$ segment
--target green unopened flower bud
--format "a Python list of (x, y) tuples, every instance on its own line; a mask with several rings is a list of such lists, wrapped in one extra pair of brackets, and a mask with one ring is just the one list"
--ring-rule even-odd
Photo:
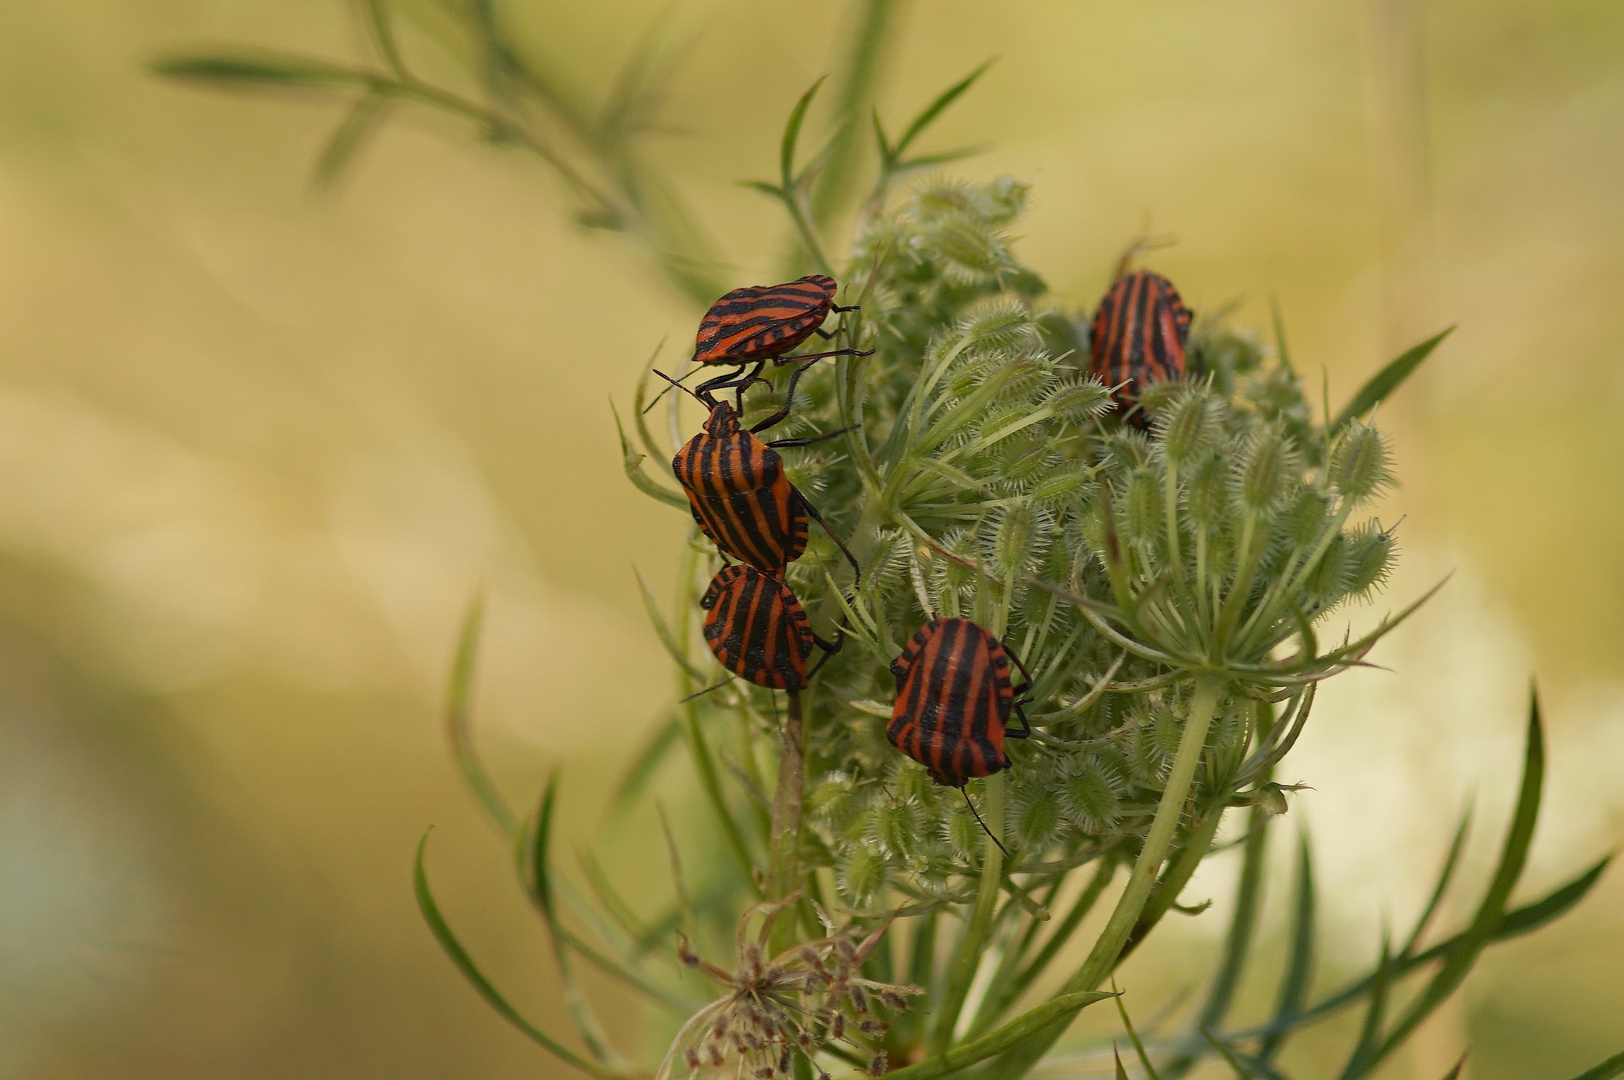
[(1299, 472), (1295, 455), (1289, 443), (1276, 430), (1267, 430), (1250, 439), (1243, 450), (1235, 480), (1236, 497), (1241, 506), (1253, 512), (1264, 512), (1276, 506), (1288, 491), (1288, 482)]
[(1353, 595), (1364, 597), (1385, 583), (1391, 571), (1392, 562), (1395, 555), (1395, 544), (1390, 534), (1377, 528), (1366, 528), (1355, 533), (1351, 543), (1352, 551), (1346, 591)]
[(943, 214), (935, 224), (930, 241), (936, 253), (945, 260), (944, 275), (963, 284), (978, 284), (993, 278), (1007, 263), (1004, 247), (992, 226), (961, 213)]
[(1162, 479), (1149, 469), (1137, 469), (1128, 483), (1128, 489), (1122, 500), (1122, 540), (1142, 547), (1154, 544), (1162, 532)]
[(1030, 185), (1013, 177), (998, 178), (975, 189), (969, 204), (974, 211), (986, 220), (998, 224), (1005, 224), (1015, 219), (1024, 209), (1030, 189)]
[(1392, 483), (1388, 448), (1384, 435), (1373, 427), (1359, 425), (1349, 429), (1338, 443), (1332, 455), (1330, 478), (1333, 485), (1349, 503), (1356, 505), (1373, 497)]
[(1170, 464), (1181, 469), (1191, 461), (1207, 451), (1216, 425), (1209, 409), (1207, 396), (1185, 390), (1156, 416), (1154, 424), (1156, 435), (1162, 445), (1164, 455)]
[(1044, 478), (1051, 476), (1062, 463), (1062, 459), (1052, 448), (1048, 441), (1017, 440), (1006, 440), (1000, 447), (1006, 451), (1002, 456), (1002, 467), (994, 478), (1000, 489), (1006, 491), (1027, 491), (1033, 489)]
[(885, 886), (887, 875), (884, 860), (877, 850), (866, 845), (857, 845), (847, 855), (837, 871), (837, 878), (842, 891), (856, 906), (866, 906), (874, 900)]
[(1304, 550), (1311, 548), (1318, 541), (1329, 515), (1329, 499), (1305, 485), (1298, 490), (1278, 522), (1283, 542), (1291, 549)]
[(1093, 487), (1093, 482), (1087, 470), (1078, 465), (1058, 465), (1033, 485), (1030, 492), (1033, 499), (1043, 506), (1056, 507), (1082, 500)]

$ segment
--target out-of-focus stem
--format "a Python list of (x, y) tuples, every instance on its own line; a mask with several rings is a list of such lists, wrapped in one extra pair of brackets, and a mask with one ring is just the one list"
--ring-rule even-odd
[[(787, 693), (787, 709), (780, 731), (780, 755), (777, 781), (771, 814), (771, 832), (767, 878), (767, 900), (781, 901), (796, 892), (800, 884), (799, 851), (804, 785), (804, 745), (800, 692), (790, 689)], [(774, 927), (769, 945), (772, 956), (792, 945), (796, 922), (794, 918), (781, 918)]]

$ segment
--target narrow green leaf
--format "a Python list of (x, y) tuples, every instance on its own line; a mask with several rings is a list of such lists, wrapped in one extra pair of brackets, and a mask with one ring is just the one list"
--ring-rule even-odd
[(1469, 804), (1463, 811), (1433, 892), (1423, 910), (1399, 955), (1404, 958), (1412, 954), (1440, 906), (1463, 852), (1472, 817), (1472, 809)]
[(791, 113), (782, 136), (780, 152), (780, 187), (786, 194), (795, 188), (794, 158), (802, 124), (811, 101), (828, 76), (819, 77), (798, 101)]
[(1354, 420), (1368, 412), (1387, 397), (1402, 384), (1455, 328), (1451, 326), (1408, 350), (1386, 365), (1364, 385), (1333, 421), (1327, 431), (1328, 439)]
[(1454, 1066), (1441, 1080), (1458, 1080), (1464, 1068), (1469, 1052), (1464, 1052)]
[[(668, 755), (680, 742), (681, 733), (677, 716), (673, 715), (660, 724), (625, 771), (605, 810), (605, 819), (616, 824), (622, 822)], [(652, 599), (644, 582), (645, 604)]]
[(934, 154), (922, 155), (897, 162), (893, 169), (893, 175), (899, 176), (961, 160), (984, 153), (987, 148), (983, 146), (973, 146)]
[(1010, 1021), (987, 1035), (951, 1049), (936, 1057), (886, 1073), (886, 1080), (933, 1080), (973, 1065), (1008, 1049), (1060, 1019), (1067, 1018), (1081, 1008), (1114, 995), (1104, 991), (1086, 991), (1060, 995), (1048, 1002)]
[(648, 616), (656, 631), (658, 637), (670, 656), (690, 677), (703, 685), (707, 677), (684, 655), (663, 616), (651, 590), (639, 571), (634, 567), (634, 575), (637, 579)]
[(394, 32), (392, 14), (387, 0), (362, 0), (361, 6), (369, 36), (375, 48), (390, 70), (398, 77), (404, 79), (409, 77), (400, 53)]
[(1283, 325), (1283, 320), (1277, 296), (1270, 294), (1270, 306), (1276, 345), (1276, 351), (1282, 366), (1288, 374), (1295, 375), (1295, 371), (1291, 362)]
[(325, 192), (334, 188), (344, 172), (368, 139), (387, 117), (391, 103), (382, 97), (369, 94), (358, 99), (345, 118), (334, 131), (313, 170), (310, 184), (312, 189)]
[(1616, 1077), (1624, 1075), (1624, 1052), (1620, 1052), (1573, 1078), (1573, 1080), (1611, 1080)]
[(633, 449), (625, 433), (616, 409), (611, 401), (611, 407), (622, 449), (623, 465), (627, 477), (637, 489), (657, 500), (681, 509), (689, 509), (689, 503), (684, 495), (666, 488), (649, 478), (640, 467), (645, 456)]
[(757, 191), (781, 202), (788, 202), (788, 196), (784, 188), (762, 181), (738, 181), (736, 185)]
[(893, 152), (888, 142), (877, 107), (871, 113), (872, 126), (875, 136), (882, 170), (889, 169), (893, 163), (894, 157)]
[(1564, 914), (1586, 895), (1612, 861), (1613, 855), (1603, 858), (1579, 876), (1536, 901), (1507, 913), (1497, 930), (1494, 939), (1498, 941), (1530, 932)]
[(1525, 864), (1539, 812), (1545, 763), (1542, 726), (1537, 692), (1531, 691), (1529, 717), (1523, 775), (1517, 803), (1503, 845), (1500, 860), (1471, 923), (1445, 956), (1442, 966), (1394, 1026), (1369, 1066), (1373, 1066), (1404, 1041), (1421, 1022), (1460, 985), (1484, 948), (1492, 941), (1504, 917), (1505, 906)]
[(948, 88), (922, 110), (915, 118), (898, 141), (894, 149), (894, 154), (899, 157), (913, 141), (944, 111), (976, 82), (997, 59), (991, 57), (966, 77)]
[(524, 1018), (502, 995), (479, 969), (443, 918), (432, 895), (426, 874), (425, 853), (429, 833), (425, 832), (417, 847), (414, 863), (414, 891), (420, 912), (435, 938), (452, 962), (486, 1002), (513, 1025), (544, 1048), (568, 1064), (601, 1080), (620, 1080), (623, 1074), (571, 1051)]
[(1122, 1063), (1121, 1058), (1114, 1041), (1113, 1042), (1113, 1054), (1115, 1065), (1115, 1070), (1116, 1080), (1128, 1080), (1128, 1075)]
[(259, 55), (198, 54), (167, 57), (151, 61), (148, 66), (154, 74), (174, 80), (207, 83), (222, 88), (269, 90), (350, 86), (372, 87), (378, 76), (338, 64), (294, 56), (268, 53)]
[(489, 775), (479, 757), (472, 738), (470, 701), (480, 633), (483, 619), (483, 599), (476, 593), (470, 600), (460, 632), (449, 679), (446, 709), (446, 730), (453, 754), (467, 784), (504, 837), (510, 841), (518, 834), (519, 820)]
[(1384, 928), (1378, 961), (1374, 974), (1365, 1018), (1362, 1024), (1359, 1038), (1352, 1050), (1339, 1080), (1354, 1080), (1367, 1074), (1376, 1065), (1378, 1045), (1381, 1039), (1389, 992), (1393, 981), (1393, 958), (1387, 933)]
[(1113, 978), (1112, 987), (1115, 997), (1115, 1003), (1121, 1020), (1139, 1059), (1141, 1066), (1145, 1071), (1148, 1080), (1159, 1080), (1158, 1074), (1152, 1065), (1142, 1041), (1136, 1031)]
[[(1313, 974), (1316, 930), (1316, 896), (1311, 845), (1308, 833), (1304, 829), (1299, 838), (1295, 900), (1291, 920), (1289, 953), (1276, 1005), (1274, 1024), (1280, 1024), (1299, 1013), (1307, 998)], [(1273, 1031), (1262, 1042), (1257, 1057), (1267, 1063), (1284, 1044), (1287, 1029)]]

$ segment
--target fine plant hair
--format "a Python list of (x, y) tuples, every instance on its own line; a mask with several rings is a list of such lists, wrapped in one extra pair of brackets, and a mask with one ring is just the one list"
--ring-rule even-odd
[[(1463, 814), (1422, 914), (1402, 934), (1385, 933), (1368, 969), (1328, 989), (1315, 984), (1319, 905), (1308, 833), (1296, 834), (1283, 959), (1268, 1008), (1237, 1017), (1237, 988), (1254, 972), (1271, 837), (1297, 790), (1275, 777), (1310, 718), (1319, 683), (1354, 666), (1432, 594), (1417, 597), (1357, 639), (1339, 625), (1347, 606), (1379, 596), (1397, 556), (1396, 535), (1368, 512), (1397, 470), (1374, 414), (1448, 334), (1439, 333), (1393, 360), (1341, 407), (1310, 399), (1277, 324), (1272, 347), (1210, 312), (1189, 333), (1190, 375), (1143, 390), (1144, 429), (1124, 424), (1107, 388), (1089, 376), (1087, 313), (1061, 309), (1016, 249), (1029, 185), (1009, 177), (973, 184), (936, 171), (962, 153), (921, 154), (915, 144), (986, 67), (950, 86), (900, 129), (862, 111), (885, 53), (890, 4), (865, 3), (837, 84), (834, 134), (814, 150), (802, 146), (822, 79), (795, 103), (776, 148), (777, 176), (745, 184), (783, 207), (790, 247), (785, 276), (815, 269), (842, 284), (833, 347), (874, 351), (821, 363), (799, 382), (786, 432), (842, 434), (783, 454), (788, 474), (857, 554), (860, 577), (820, 532), (785, 575), (820, 635), (846, 638), (802, 692), (782, 694), (728, 678), (698, 641), (698, 599), (721, 560), (691, 524), (669, 606), (641, 585), (655, 634), (672, 659), (678, 700), (614, 791), (609, 818), (649, 812), (654, 773), (684, 752), (710, 844), (702, 870), (655, 807), (669, 858), (671, 902), (650, 911), (617, 894), (603, 853), (584, 853), (579, 878), (561, 874), (553, 857), (559, 777), (550, 777), (533, 814), (513, 810), (477, 755), (468, 717), (482, 611), (471, 605), (452, 666), (446, 714), (454, 756), (474, 794), (513, 851), (519, 880), (546, 927), (575, 1035), (563, 1040), (530, 1023), (483, 973), (436, 906), (420, 842), (413, 883), (425, 921), (454, 964), (498, 1012), (560, 1060), (603, 1080), (715, 1074), (808, 1078), (852, 1069), (912, 1080), (959, 1074), (1013, 1080), (1043, 1063), (1085, 1074), (1128, 1076), (1119, 1048), (1144, 1076), (1172, 1079), (1211, 1059), (1242, 1077), (1287, 1078), (1283, 1057), (1304, 1029), (1344, 1013), (1360, 1016), (1338, 1060), (1318, 1049), (1319, 1076), (1370, 1076), (1456, 990), (1488, 946), (1535, 930), (1572, 909), (1601, 876), (1607, 857), (1540, 898), (1512, 903), (1539, 814), (1546, 757), (1538, 697), (1531, 693), (1520, 787), (1495, 866), (1460, 927), (1435, 927), (1460, 868), (1470, 819)], [(473, 90), (449, 89), (418, 74), (386, 0), (357, 3), (374, 55), (359, 64), (244, 51), (173, 55), (153, 65), (164, 76), (229, 88), (340, 94), (349, 106), (316, 167), (315, 183), (330, 186), (378, 124), (404, 106), (460, 115), (490, 142), (530, 153), (557, 174), (581, 224), (629, 237), (661, 279), (703, 308), (729, 287), (708, 240), (640, 150), (673, 66), (664, 28), (648, 35), (597, 110), (519, 47), (492, 0), (441, 0), (431, 27), (441, 54), (462, 58)], [(1008, 747), (1012, 767), (952, 792), (886, 743), (894, 659), (917, 627), (937, 616), (973, 618), (1026, 664), (1031, 739)], [(1180, 892), (1207, 857), (1239, 858), (1237, 884), (1217, 963), (1194, 998), (1135, 1020), (1113, 981), (1119, 967), (1180, 906)], [(650, 420), (652, 356), (618, 425), (626, 476), (643, 493), (686, 516), (689, 505), (666, 464), (693, 426), (678, 393)], [(614, 1046), (578, 976), (586, 965), (648, 1001), (661, 1046)], [(1110, 999), (1122, 1026), (1117, 1040), (1064, 1040), (1078, 1011)], [(783, 371), (744, 394), (745, 426), (785, 405)], [(1623, 1054), (1582, 1073), (1582, 1080), (1624, 1075)]]

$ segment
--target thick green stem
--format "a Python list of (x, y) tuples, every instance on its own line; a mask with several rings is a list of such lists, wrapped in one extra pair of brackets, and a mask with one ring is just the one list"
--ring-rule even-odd
[[(1096, 989), (1111, 972), (1141, 916), (1172, 843), (1183, 808), (1192, 787), (1221, 687), (1220, 678), (1209, 673), (1197, 677), (1192, 705), (1171, 770), (1150, 829), (1127, 884), (1107, 924), (1084, 963), (1063, 988), (1063, 994)], [(1022, 1077), (1062, 1035), (1074, 1014), (1069, 1012), (1002, 1057), (993, 1074), (998, 1077)]]
[[(786, 716), (780, 729), (781, 740), (777, 784), (771, 812), (771, 833), (767, 879), (767, 900), (782, 901), (796, 892), (800, 885), (799, 851), (804, 785), (804, 745), (800, 692), (788, 690)], [(771, 955), (776, 955), (792, 945), (795, 930), (795, 919), (782, 917), (775, 925), (769, 945)]]
[[(949, 1047), (967, 994), (981, 960), (987, 934), (998, 901), (1002, 871), (1002, 852), (990, 835), (984, 845), (982, 874), (975, 906), (953, 962), (946, 992), (937, 1009), (928, 1047), (932, 1056), (943, 1054)], [(1004, 819), (1004, 775), (998, 772), (985, 780), (986, 798), (984, 819), (990, 830), (1001, 831)]]

